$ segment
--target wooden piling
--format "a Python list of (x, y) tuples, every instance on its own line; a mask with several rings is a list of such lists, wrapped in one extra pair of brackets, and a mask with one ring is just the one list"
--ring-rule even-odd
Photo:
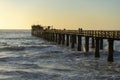
[(49, 41), (51, 41), (51, 37), (52, 39), (51, 34), (51, 33), (49, 33)]
[(89, 50), (89, 37), (87, 37), (89, 36), (85, 37), (85, 49), (87, 53)]
[(92, 43), (91, 48), (95, 48), (95, 38), (93, 37), (91, 41), (92, 41)]
[(69, 42), (70, 38), (69, 40), (69, 34), (66, 34), (66, 46), (69, 46)]
[(66, 44), (65, 43), (65, 34), (62, 34), (62, 45)]
[(46, 40), (49, 38), (45, 37), (48, 35), (47, 32), (44, 32), (44, 36)]
[(48, 40), (49, 35), (46, 31), (45, 34), (46, 40)]
[(50, 41), (52, 41), (52, 33), (48, 33), (50, 34)]
[(108, 39), (108, 45), (109, 43), (108, 50), (108, 56), (107, 60), (110, 62), (111, 62), (115, 61), (113, 59), (114, 48), (113, 50), (114, 44), (114, 40), (120, 40), (120, 31), (111, 31), (103, 30), (105, 31), (101, 30), (84, 30), (81, 28), (80, 28), (77, 30), (69, 30), (63, 29), (65, 30), (57, 29), (50, 29), (50, 26), (47, 27), (49, 28), (44, 29), (44, 27), (40, 25), (33, 25), (32, 28), (31, 33), (32, 35), (37, 37), (44, 38), (46, 40), (55, 42), (59, 44), (66, 44), (64, 45), (69, 46), (71, 42), (71, 48), (74, 48), (75, 46), (76, 40), (76, 36), (78, 37), (77, 42), (78, 42), (78, 46), (77, 47), (78, 51), (81, 51), (82, 43), (82, 36), (85, 37), (85, 49), (87, 53), (89, 50), (89, 39), (91, 36), (92, 40), (92, 46), (90, 47), (95, 48), (95, 57), (100, 57), (100, 49), (103, 49), (103, 39)]
[(96, 41), (95, 46), (96, 44), (95, 49), (95, 57), (98, 58), (100, 57), (100, 51), (99, 53), (100, 45), (100, 39), (99, 38), (95, 38)]
[(53, 43), (54, 39), (54, 33), (51, 33), (51, 40)]
[(78, 35), (78, 51), (81, 51), (82, 49), (82, 36), (80, 35)]
[(51, 40), (53, 43), (53, 33), (51, 33)]
[(114, 48), (113, 50), (114, 44), (114, 40), (113, 39), (109, 39), (108, 42), (108, 60), (109, 62), (113, 62), (114, 61), (113, 58)]
[(76, 35), (71, 35), (71, 48), (74, 48), (75, 47), (76, 39)]
[(62, 38), (60, 32), (58, 35), (58, 44), (62, 44), (61, 43)]
[(56, 32), (55, 34), (55, 42), (57, 43), (58, 38), (58, 34)]
[(100, 38), (100, 49), (103, 50), (103, 40), (104, 39)]
[(53, 42), (55, 42), (55, 36), (56, 36), (54, 32), (53, 34)]

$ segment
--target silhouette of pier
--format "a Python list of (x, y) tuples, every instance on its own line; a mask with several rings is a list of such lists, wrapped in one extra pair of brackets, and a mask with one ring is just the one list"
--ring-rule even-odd
[(90, 38), (92, 39), (91, 42), (91, 48), (94, 48), (95, 50), (95, 57), (98, 58), (100, 57), (100, 50), (103, 50), (103, 40), (106, 39), (108, 40), (108, 55), (107, 59), (109, 62), (113, 62), (114, 61), (113, 57), (114, 49), (114, 41), (116, 40), (120, 40), (120, 31), (114, 30), (115, 31), (110, 30), (112, 31), (104, 30), (82, 30), (82, 28), (80, 28), (77, 30), (70, 30), (62, 29), (64, 30), (54, 29), (50, 29), (50, 26), (47, 26), (49, 27), (44, 29), (42, 26), (38, 25), (34, 25), (32, 26), (32, 30), (31, 32), (33, 36), (36, 36), (52, 42), (56, 42), (56, 43), (68, 46), (71, 46), (71, 48), (75, 48), (75, 44), (77, 43), (77, 50), (80, 51), (82, 50), (82, 37), (86, 38), (85, 39), (85, 51), (88, 52), (89, 52)]

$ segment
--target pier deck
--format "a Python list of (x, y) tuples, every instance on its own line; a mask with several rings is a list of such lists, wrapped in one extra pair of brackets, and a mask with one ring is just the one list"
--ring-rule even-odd
[(113, 57), (114, 49), (114, 41), (116, 40), (120, 40), (120, 31), (114, 30), (108, 31), (110, 30), (83, 30), (80, 28), (77, 30), (68, 30), (64, 29), (62, 30), (54, 29), (50, 29), (50, 26), (47, 27), (49, 28), (44, 29), (42, 26), (38, 25), (34, 25), (32, 26), (32, 30), (31, 32), (33, 36), (35, 36), (43, 38), (49, 41), (56, 42), (56, 43), (68, 46), (70, 45), (72, 49), (73, 48), (75, 47), (75, 43), (77, 43), (78, 47), (77, 46), (78, 51), (79, 51), (83, 50), (81, 49), (82, 45), (82, 37), (85, 37), (85, 48), (86, 52), (89, 52), (89, 41), (91, 40), (89, 40), (91, 37), (92, 41), (91, 39), (92, 43), (91, 41), (92, 46), (91, 47), (95, 49), (95, 57), (99, 58), (100, 56), (100, 49), (103, 49), (103, 39), (107, 39), (108, 41), (108, 56), (107, 60), (110, 62), (113, 62), (114, 61)]

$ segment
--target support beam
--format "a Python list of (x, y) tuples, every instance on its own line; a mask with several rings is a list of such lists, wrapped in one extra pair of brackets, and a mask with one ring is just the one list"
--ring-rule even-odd
[(62, 34), (62, 45), (66, 44), (65, 43), (65, 34)]
[(55, 33), (53, 31), (52, 35), (53, 33), (53, 42), (55, 42)]
[(76, 35), (71, 35), (71, 48), (74, 48), (75, 47), (76, 39)]
[(103, 39), (101, 37), (100, 42), (100, 49), (103, 50)]
[(50, 41), (52, 41), (52, 33), (48, 33), (50, 34)]
[(82, 49), (82, 36), (80, 35), (78, 35), (78, 51), (81, 51)]
[[(50, 35), (47, 31), (46, 33), (46, 38), (49, 42), (50, 36)], [(48, 37), (47, 38), (47, 36), (48, 36)]]
[(95, 46), (96, 44), (95, 49), (95, 57), (98, 58), (100, 57), (100, 51), (99, 53), (100, 45), (100, 39), (99, 38), (95, 38), (96, 42)]
[(66, 34), (66, 46), (69, 46), (69, 42), (70, 38), (69, 40), (69, 34)]
[(114, 48), (113, 50), (114, 44), (114, 40), (113, 39), (109, 39), (108, 42), (108, 60), (109, 62), (113, 62), (114, 61), (113, 58)]
[(91, 48), (95, 48), (95, 39), (96, 38), (92, 37), (92, 44)]
[(51, 33), (51, 40), (53, 43), (53, 33)]
[(58, 42), (58, 33), (55, 33), (56, 37), (55, 35), (55, 42)]
[(62, 44), (61, 43), (62, 38), (60, 32), (58, 35), (58, 44)]
[(54, 33), (54, 42), (56, 42), (56, 33)]
[(89, 36), (85, 37), (85, 49), (87, 53), (89, 50), (89, 37), (87, 37)]

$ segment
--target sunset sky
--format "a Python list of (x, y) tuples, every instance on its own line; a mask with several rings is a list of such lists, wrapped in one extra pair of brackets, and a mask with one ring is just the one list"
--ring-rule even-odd
[(52, 26), (55, 28), (59, 28), (64, 29), (62, 28), (71, 29), (77, 29), (81, 27), (84, 29), (97, 29), (116, 30), (120, 30), (120, 0), (0, 0), (0, 29), (30, 29), (32, 24), (39, 24), (47, 26), (48, 25)]

